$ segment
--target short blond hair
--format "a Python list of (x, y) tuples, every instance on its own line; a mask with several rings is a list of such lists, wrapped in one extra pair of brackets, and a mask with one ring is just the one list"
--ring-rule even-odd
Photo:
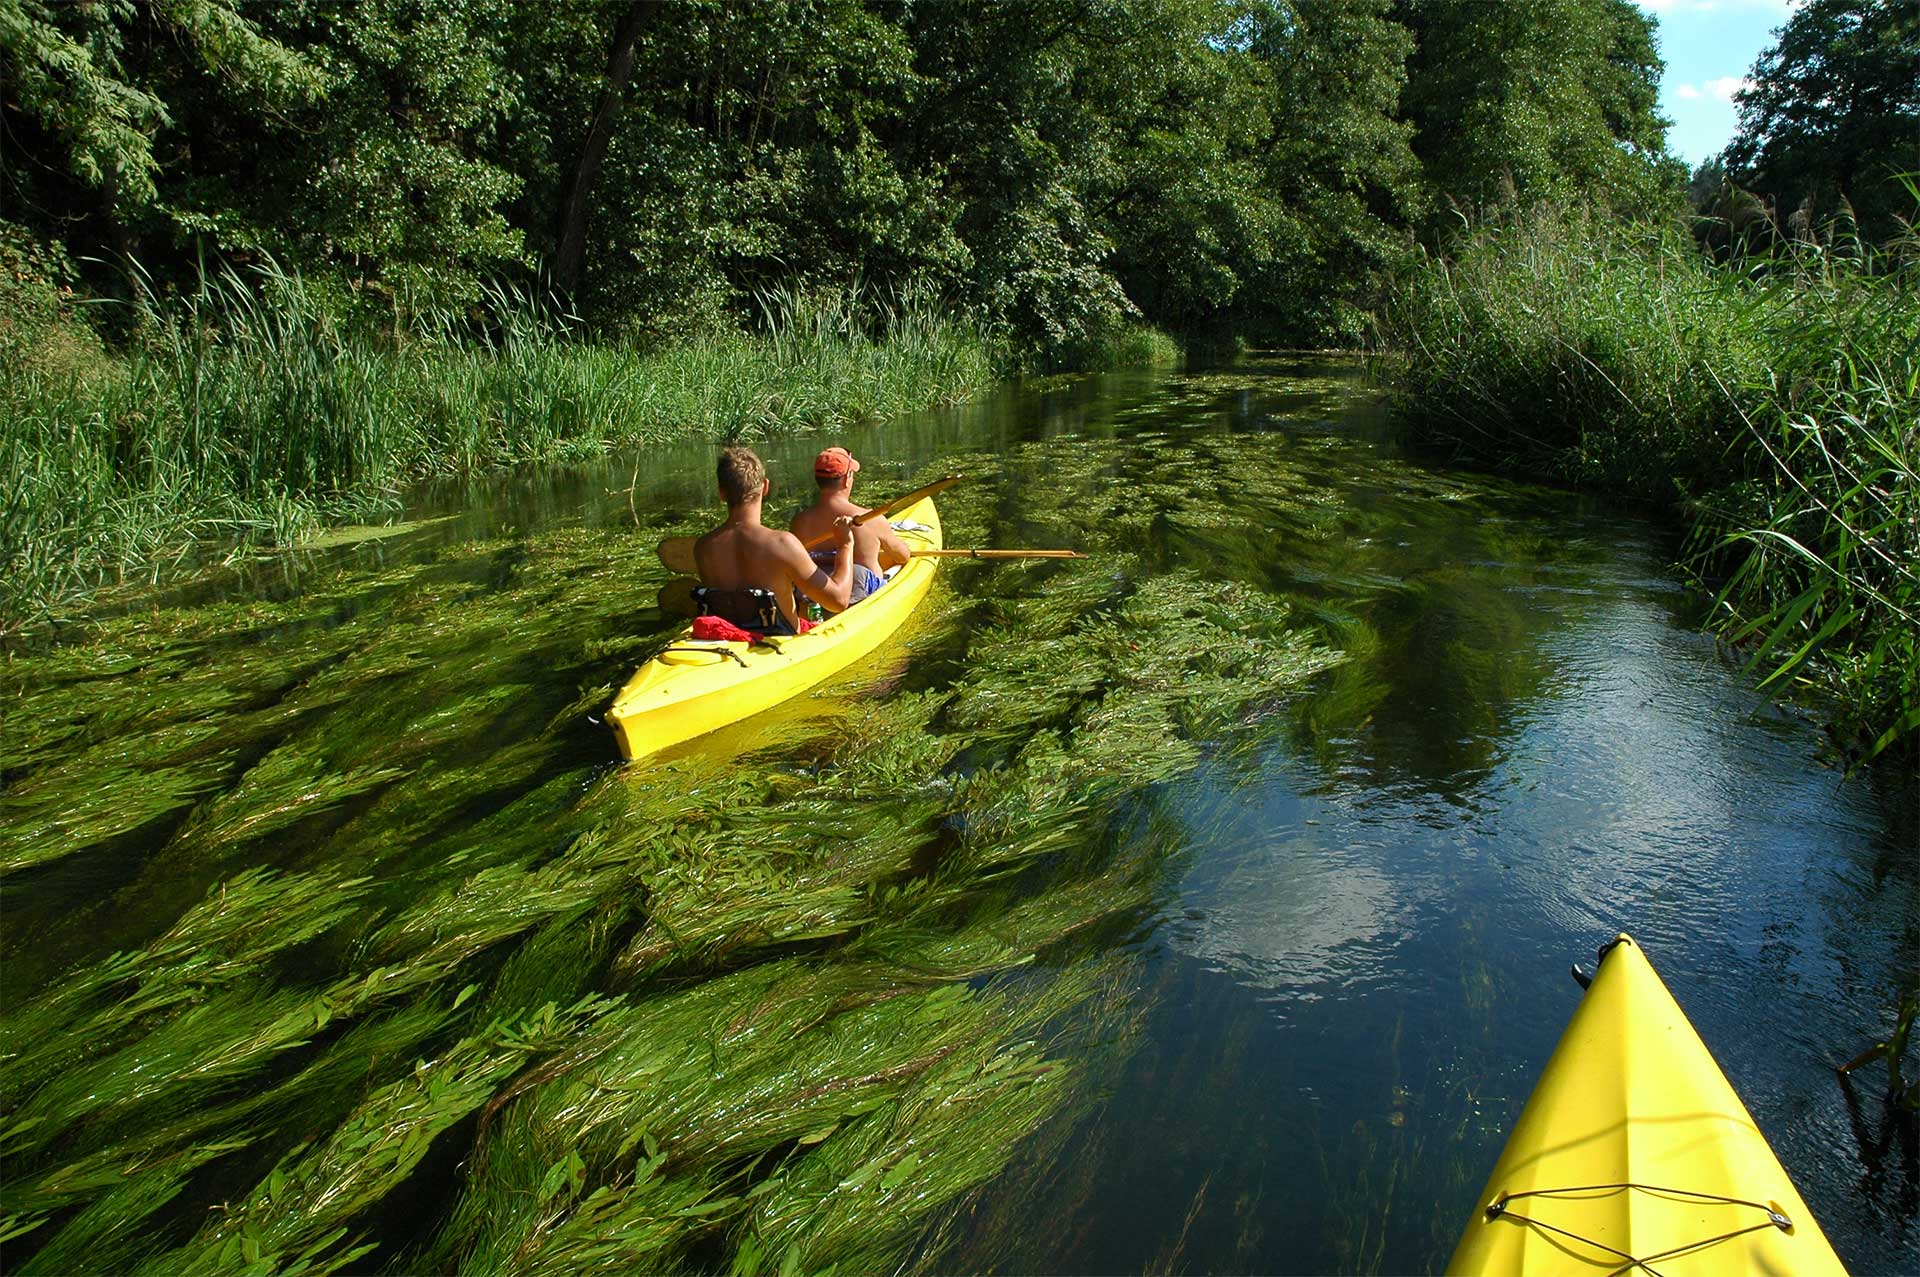
[(729, 446), (721, 452), (717, 466), (717, 477), (720, 490), (729, 506), (737, 506), (759, 495), (767, 474), (764, 464), (752, 449), (744, 446)]

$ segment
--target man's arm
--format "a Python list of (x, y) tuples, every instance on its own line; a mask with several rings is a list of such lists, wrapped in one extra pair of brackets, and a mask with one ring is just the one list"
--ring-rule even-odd
[(862, 526), (872, 527), (876, 525), (879, 538), (879, 561), (883, 570), (906, 564), (912, 557), (911, 548), (895, 533), (886, 519), (877, 518)]
[(853, 542), (851, 530), (844, 522), (836, 521), (837, 542), (834, 572), (829, 574), (815, 563), (798, 538), (788, 533), (780, 544), (783, 565), (797, 590), (831, 612), (842, 612), (850, 605), (853, 557), (850, 552)]

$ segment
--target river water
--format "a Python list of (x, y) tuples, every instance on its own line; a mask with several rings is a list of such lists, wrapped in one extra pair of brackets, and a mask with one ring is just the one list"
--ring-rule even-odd
[[(811, 1218), (963, 1140), (895, 1082), (937, 1075), (961, 1039), (932, 1039), (914, 1064), (856, 1066), (795, 1094), (876, 1083), (870, 1103), (774, 1120), (758, 1144), (719, 1045), (700, 1080), (642, 1060), (617, 1008), (494, 1066), (351, 1213), (312, 1216), (374, 1246), (364, 1265), (489, 1267), (509, 1248), (472, 1223), (514, 1143), (582, 1150), (579, 1170), (539, 1176), (545, 1193), (640, 1192), (631, 1144), (665, 1145), (665, 1184), (705, 1174), (693, 1231), (637, 1263), (740, 1269), (799, 1235), (809, 1262), (1015, 1272), (1424, 1272), (1443, 1266), (1510, 1125), (1580, 995), (1566, 968), (1623, 929), (1640, 941), (1759, 1123), (1842, 1257), (1856, 1273), (1920, 1271), (1920, 1161), (1880, 1101), (1875, 1064), (1850, 1095), (1832, 1069), (1883, 1035), (1920, 962), (1920, 826), (1913, 777), (1836, 770), (1811, 719), (1761, 697), (1696, 624), (1666, 532), (1638, 516), (1553, 490), (1454, 471), (1401, 450), (1359, 368), (1339, 360), (1262, 358), (1227, 368), (1024, 383), (974, 404), (837, 433), (865, 462), (858, 495), (876, 498), (953, 470), (973, 476), (941, 499), (950, 544), (1083, 546), (1087, 564), (944, 567), (927, 615), (868, 679), (627, 768), (589, 719), (672, 621), (651, 609), (653, 540), (709, 519), (710, 450), (688, 447), (586, 467), (438, 485), (413, 499), (409, 532), (269, 563), (213, 585), (156, 596), (9, 667), (0, 826), (11, 1104), (51, 1136), (9, 1154), (7, 1211), (33, 1224), (13, 1253), (50, 1269), (79, 1248), (164, 1267), (238, 1243), (207, 1210), (243, 1198), (282, 1218), (295, 1168), (379, 1105), (411, 1061), (471, 1040), (488, 1016), (599, 993), (650, 1007), (649, 1034), (699, 991), (890, 961), (985, 1007), (973, 1037), (999, 1052), (971, 1076), (1043, 1077), (994, 1118), (1007, 1147), (879, 1208), (900, 1226), (893, 1250), (861, 1250), (765, 1206), (791, 1192)], [(803, 486), (816, 436), (767, 443), (776, 508)], [(148, 1200), (79, 1180), (84, 1155), (168, 1182)], [(194, 912), (241, 915), (261, 869), (275, 871), (258, 914), (300, 933), (277, 940)], [(309, 1031), (256, 1048), (288, 1006), (324, 992), (329, 1009)], [(606, 855), (605, 848), (668, 826), (715, 845)], [(518, 1252), (575, 1264), (551, 1222), (513, 1234)], [(813, 1082), (828, 1068), (800, 1045), (751, 1065)], [(670, 1090), (584, 1124), (582, 1096), (639, 1095)], [(592, 1058), (599, 1080), (562, 1094), (555, 1060)], [(873, 1154), (881, 1114), (912, 1155)], [(515, 901), (480, 920), (476, 899), (503, 882)], [(164, 1075), (151, 1093), (107, 1094), (131, 1074)], [(112, 954), (142, 953), (155, 975), (106, 969)], [(242, 1029), (190, 1034), (228, 1007)], [(997, 957), (954, 958), (990, 930)], [(802, 1191), (816, 1160), (839, 1188)]]

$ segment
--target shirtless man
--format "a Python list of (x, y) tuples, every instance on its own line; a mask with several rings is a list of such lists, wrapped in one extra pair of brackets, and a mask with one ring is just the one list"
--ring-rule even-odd
[[(816, 564), (794, 534), (762, 526), (762, 507), (770, 485), (763, 463), (750, 448), (735, 446), (723, 450), (716, 469), (721, 495), (729, 508), (725, 522), (695, 542), (695, 560), (702, 583), (707, 587), (706, 609), (741, 627), (777, 633), (798, 633), (795, 590), (836, 613), (850, 602), (854, 536), (846, 520), (830, 521), (822, 530), (834, 534), (839, 551), (832, 574)], [(763, 609), (747, 590), (770, 592), (777, 615)]]
[[(819, 493), (815, 504), (794, 518), (791, 531), (804, 542), (826, 534), (841, 520), (848, 520), (866, 513), (868, 509), (849, 500), (854, 476), (862, 467), (845, 447), (829, 447), (817, 455), (814, 471)], [(876, 517), (854, 525), (850, 603), (857, 603), (885, 585), (885, 569), (905, 564), (913, 555), (909, 547), (895, 534), (885, 519)], [(831, 552), (823, 548), (814, 552), (815, 562), (826, 563)], [(845, 557), (843, 553), (831, 559), (836, 571)]]

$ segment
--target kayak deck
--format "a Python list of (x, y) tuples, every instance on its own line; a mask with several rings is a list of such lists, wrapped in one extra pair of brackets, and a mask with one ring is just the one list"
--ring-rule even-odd
[[(938, 559), (916, 557), (897, 570), (880, 591), (798, 636), (771, 637), (759, 643), (694, 640), (688, 627), (638, 670), (617, 695), (606, 717), (624, 759), (640, 758), (757, 714), (802, 692), (868, 656), (903, 625), (931, 587)], [(915, 551), (942, 548), (942, 531), (932, 498), (925, 498), (894, 514), (892, 522), (904, 542)]]
[(1446, 1271), (1457, 1274), (1658, 1273), (1668, 1277), (1713, 1273), (1843, 1274), (1845, 1270), (1749, 1113), (1639, 947), (1624, 934), (1604, 952), (1600, 966), (1510, 1136)]

